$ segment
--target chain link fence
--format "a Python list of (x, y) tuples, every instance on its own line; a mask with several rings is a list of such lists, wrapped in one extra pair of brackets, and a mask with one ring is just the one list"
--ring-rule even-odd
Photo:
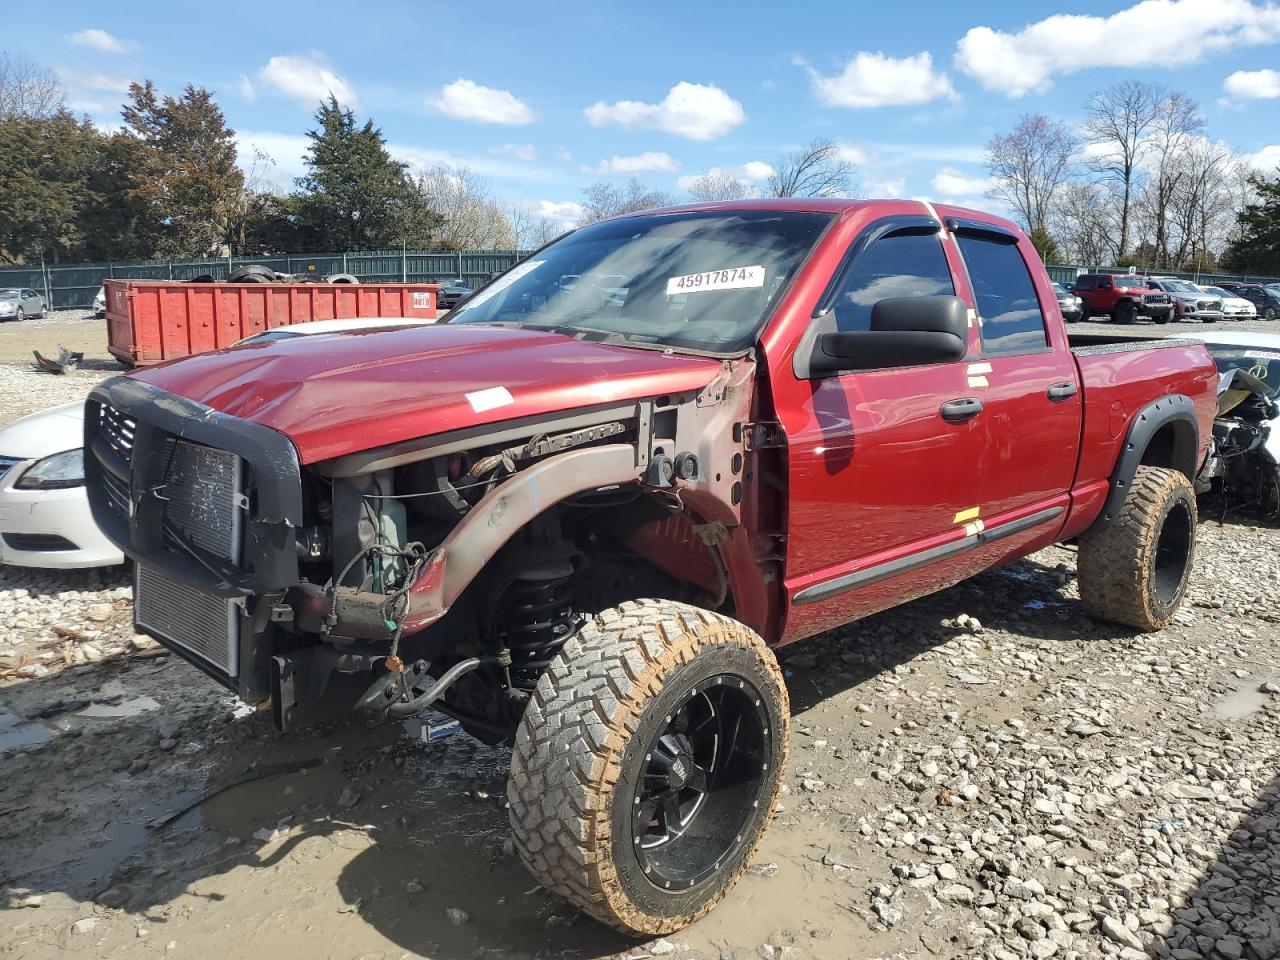
[[(249, 264), (260, 264), (282, 273), (322, 276), (347, 272), (362, 281), (383, 282), (433, 283), (461, 277), (474, 287), (486, 281), (491, 274), (509, 269), (528, 251), (424, 251), (403, 249), (338, 253), (292, 254), (268, 257), (240, 257), (179, 261), (145, 261), (0, 268), (0, 287), (28, 287), (42, 292), (53, 309), (89, 307), (104, 278), (184, 281), (207, 275), (216, 281), (225, 281), (237, 268)], [(1224, 280), (1272, 282), (1279, 278), (1201, 272), (1149, 271), (1155, 274), (1181, 278), (1208, 285)], [(1080, 273), (1126, 272), (1125, 268), (1063, 264), (1047, 266), (1052, 279), (1069, 287)]]
[(147, 261), (86, 263), (8, 268), (0, 268), (0, 287), (28, 287), (44, 294), (47, 303), (54, 309), (89, 307), (104, 279), (170, 280), (184, 281), (206, 276), (216, 281), (226, 281), (234, 270), (249, 264), (261, 264), (281, 273), (321, 276), (346, 272), (365, 282), (433, 283), (461, 277), (474, 287), (487, 280), (491, 274), (508, 269), (527, 253), (520, 251), (424, 251), (403, 249), (338, 253), (293, 254), (265, 257), (236, 257), (179, 261)]

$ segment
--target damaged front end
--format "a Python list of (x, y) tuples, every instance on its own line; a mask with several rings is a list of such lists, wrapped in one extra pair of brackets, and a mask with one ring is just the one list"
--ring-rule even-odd
[[(701, 389), (469, 427), (303, 465), (286, 435), (130, 378), (111, 379), (93, 390), (86, 412), (86, 468), (92, 509), (103, 531), (135, 560), (136, 625), (251, 703), (269, 704), (278, 727), (289, 730), (358, 710), (374, 716), (403, 717), (433, 706), (459, 719), (475, 735), (493, 743), (509, 738), (544, 668), (593, 612), (639, 596), (667, 597), (733, 613), (740, 597), (758, 607), (776, 577), (756, 562), (742, 520), (751, 460), (750, 439), (755, 363), (731, 360)], [(749, 584), (737, 579), (745, 569), (761, 579)]]
[(1280, 516), (1280, 405), (1277, 401), (1277, 391), (1268, 386), (1257, 374), (1261, 368), (1255, 366), (1252, 370), (1229, 366), (1222, 374), (1218, 389), (1218, 414), (1214, 422), (1212, 450), (1197, 479), (1197, 490), (1202, 493), (1213, 493), (1221, 498), (1223, 514), (1232, 507), (1247, 507), (1270, 517)]

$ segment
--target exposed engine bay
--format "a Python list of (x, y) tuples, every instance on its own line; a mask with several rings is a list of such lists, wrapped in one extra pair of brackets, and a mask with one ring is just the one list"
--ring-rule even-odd
[(1255, 365), (1252, 370), (1228, 365), (1222, 374), (1218, 389), (1218, 414), (1214, 422), (1212, 450), (1196, 481), (1199, 492), (1212, 492), (1221, 498), (1223, 514), (1233, 508), (1245, 507), (1256, 510), (1268, 517), (1280, 516), (1280, 407), (1276, 391), (1256, 375), (1267, 368)]
[[(291, 729), (356, 711), (371, 717), (409, 717), (431, 706), (456, 718), (469, 733), (492, 743), (510, 738), (545, 667), (593, 613), (638, 597), (672, 599), (747, 618), (724, 557), (751, 558), (735, 565), (765, 579), (769, 568), (743, 529), (743, 513), (760, 509), (759, 494), (746, 482), (761, 456), (751, 448), (754, 362), (725, 363), (719, 376), (700, 391), (441, 434), (293, 468), (292, 478), (271, 488), (266, 479), (289, 475), (280, 462), (255, 464), (263, 434), (237, 438), (238, 422), (217, 430), (219, 418), (126, 383), (97, 405), (87, 429), (104, 482), (106, 521), (129, 528), (133, 544), (154, 545), (156, 563), (141, 554), (137, 561), (138, 624), (250, 702), (269, 703), (278, 728)], [(189, 566), (183, 582), (164, 574), (181, 560)]]

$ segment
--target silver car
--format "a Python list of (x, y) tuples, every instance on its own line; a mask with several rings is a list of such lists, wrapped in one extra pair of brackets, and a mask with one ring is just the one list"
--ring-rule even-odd
[(0, 288), (0, 321), (15, 320), (21, 321), (27, 317), (43, 317), (46, 310), (44, 298), (30, 288)]

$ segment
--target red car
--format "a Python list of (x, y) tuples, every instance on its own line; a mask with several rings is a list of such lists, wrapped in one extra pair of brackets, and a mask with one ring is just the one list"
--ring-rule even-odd
[(538, 881), (609, 925), (636, 934), (662, 934), (689, 924), (725, 895), (746, 868), (775, 808), (788, 752), (789, 696), (771, 649), (927, 594), (1061, 540), (1079, 540), (1079, 594), (1089, 612), (1142, 631), (1162, 628), (1178, 609), (1193, 563), (1196, 509), (1191, 483), (1210, 441), (1217, 372), (1203, 345), (1184, 342), (1069, 344), (1055, 292), (1032, 245), (1018, 228), (989, 214), (920, 202), (811, 199), (712, 204), (640, 213), (584, 227), (530, 256), (433, 327), (300, 338), (222, 349), (102, 383), (86, 406), (86, 468), (95, 519), (136, 562), (136, 625), (290, 729), (352, 711), (392, 719), (440, 708), (483, 741), (514, 744), (508, 799), (516, 847)]
[(1074, 292), (1083, 302), (1083, 320), (1099, 314), (1108, 315), (1115, 323), (1130, 324), (1141, 318), (1148, 318), (1159, 324), (1168, 323), (1174, 316), (1174, 305), (1168, 293), (1158, 289), (1151, 289), (1146, 277), (1128, 274), (1082, 274), (1075, 279)]

